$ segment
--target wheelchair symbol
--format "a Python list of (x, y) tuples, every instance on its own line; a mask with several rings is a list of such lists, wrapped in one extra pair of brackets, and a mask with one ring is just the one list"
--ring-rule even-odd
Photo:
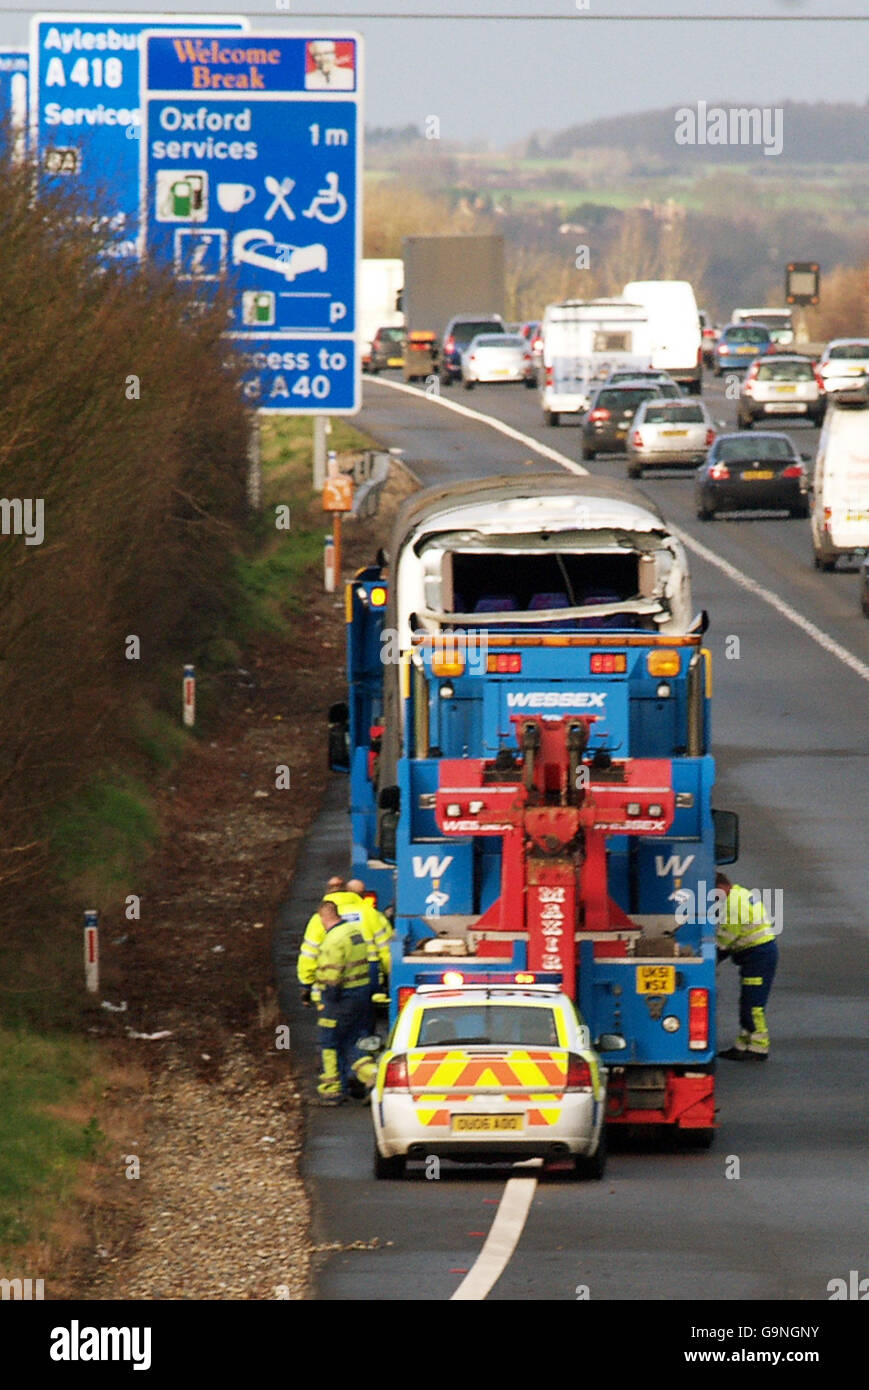
[[(303, 216), (309, 218), (315, 218), (325, 224), (334, 224), (340, 221), (346, 214), (348, 205), (345, 196), (338, 190), (339, 175), (335, 172), (328, 172), (326, 176), (326, 186), (318, 191), (308, 208), (303, 211)], [(322, 209), (330, 209), (328, 213)]]

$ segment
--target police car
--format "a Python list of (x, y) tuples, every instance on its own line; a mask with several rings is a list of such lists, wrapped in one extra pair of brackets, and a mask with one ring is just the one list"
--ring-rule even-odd
[(601, 1179), (605, 1166), (605, 1072), (572, 1001), (556, 986), (504, 984), (451, 985), (421, 986), (407, 999), (380, 1061), (371, 1100), (375, 1139), (374, 1170), (376, 1178), (400, 1178), (408, 1160), (437, 1156), (467, 1162), (507, 1162), (535, 1157), (572, 1162), (577, 1177)]

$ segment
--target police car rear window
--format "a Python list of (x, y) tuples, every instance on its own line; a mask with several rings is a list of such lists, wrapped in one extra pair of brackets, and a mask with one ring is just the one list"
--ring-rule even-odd
[(555, 1014), (551, 1007), (540, 1005), (509, 1005), (482, 1002), (442, 1008), (435, 1006), (424, 1009), (417, 1046), (449, 1045), (490, 1045), (557, 1046), (558, 1042)]

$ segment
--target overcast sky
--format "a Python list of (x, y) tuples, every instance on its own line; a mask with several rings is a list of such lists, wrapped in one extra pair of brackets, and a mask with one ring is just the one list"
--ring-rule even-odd
[[(321, 17), (326, 28), (357, 28), (367, 41), (365, 120), (369, 125), (423, 124), (428, 115), (438, 115), (443, 140), (483, 140), (502, 146), (535, 130), (557, 130), (583, 121), (655, 107), (693, 104), (699, 100), (774, 105), (783, 100), (866, 102), (869, 97), (869, 0), (671, 0), (586, 0), (538, 0), (335, 0), (332, 5), (289, 0), (289, 15), (282, 0), (248, 0), (248, 4), (186, 3), (184, 11), (249, 14), (254, 28), (309, 28)], [(0, 0), (0, 44), (27, 45), (29, 13)], [(695, 16), (655, 23), (653, 15)], [(716, 12), (728, 16), (726, 23), (712, 20)], [(386, 13), (402, 17), (365, 18)], [(57, 9), (79, 10), (73, 3)]]

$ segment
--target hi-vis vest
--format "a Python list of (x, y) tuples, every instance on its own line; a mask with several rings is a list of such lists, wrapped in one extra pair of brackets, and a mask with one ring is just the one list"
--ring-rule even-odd
[(327, 931), (319, 952), (316, 969), (316, 984), (321, 993), (331, 988), (350, 990), (371, 986), (371, 949), (360, 922), (342, 921)]
[[(391, 961), (388, 944), (392, 934), (392, 929), (387, 918), (376, 909), (373, 903), (352, 892), (337, 891), (325, 895), (325, 900), (334, 902), (343, 919), (349, 921), (359, 921), (373, 951), (372, 959), (378, 959), (385, 979), (388, 980)], [(326, 934), (319, 913), (314, 913), (308, 921), (299, 953), (297, 968), (298, 980), (304, 986), (312, 986), (315, 981), (318, 955)]]
[(766, 916), (761, 902), (753, 902), (749, 891), (743, 887), (733, 884), (727, 896), (723, 918), (717, 928), (716, 943), (719, 950), (737, 953), (752, 947), (774, 940), (776, 935)]

